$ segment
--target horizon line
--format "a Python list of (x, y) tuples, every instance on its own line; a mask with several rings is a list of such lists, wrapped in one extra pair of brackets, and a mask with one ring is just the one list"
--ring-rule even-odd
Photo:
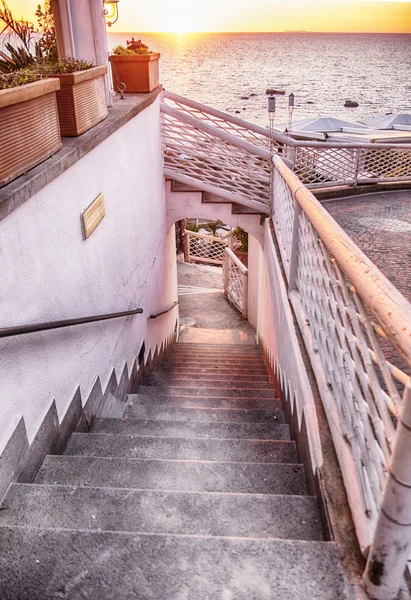
[[(184, 32), (166, 31), (152, 31), (134, 30), (136, 33), (153, 34), (165, 34), (181, 36), (185, 35), (200, 34), (212, 35), (217, 34), (270, 34), (268, 33), (277, 34), (331, 34), (335, 35), (342, 34), (354, 34), (371, 35), (375, 34), (384, 35), (411, 35), (411, 31), (323, 31), (301, 30), (290, 30), (268, 31), (241, 31), (243, 30), (235, 31), (188, 31)], [(107, 30), (108, 33), (127, 34), (133, 33), (133, 30), (124, 31), (119, 31)]]

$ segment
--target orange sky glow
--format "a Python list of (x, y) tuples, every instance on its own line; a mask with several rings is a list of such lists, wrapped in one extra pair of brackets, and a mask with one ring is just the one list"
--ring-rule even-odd
[[(300, 30), (322, 32), (380, 32), (411, 33), (411, 2), (349, 0), (333, 2), (326, 0), (253, 0), (210, 0), (202, 3), (191, 0), (152, 0), (148, 4), (138, 0), (119, 0), (120, 19), (113, 27), (111, 31), (162, 32), (237, 32), (241, 31), (256, 32), (272, 32), (290, 30)], [(16, 15), (32, 19), (37, 0), (8, 0), (8, 4)]]

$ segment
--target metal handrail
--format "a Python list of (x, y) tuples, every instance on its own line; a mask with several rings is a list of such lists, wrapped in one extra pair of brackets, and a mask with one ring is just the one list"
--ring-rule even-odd
[[(244, 121), (243, 120), (232, 116), (227, 113), (202, 104), (188, 98), (178, 95), (165, 89), (164, 93), (164, 97), (176, 103), (184, 104), (194, 109), (211, 115), (249, 130), (268, 138), (270, 137), (269, 131), (255, 124)], [(279, 139), (285, 143), (288, 137), (279, 135)]]
[(161, 105), (161, 112), (174, 118), (196, 129), (201, 130), (226, 142), (234, 146), (268, 161), (270, 160), (270, 152), (262, 148), (233, 135), (213, 125), (206, 123), (195, 117), (189, 115), (171, 107), (163, 102)]
[[(288, 135), (275, 132), (272, 132), (272, 139), (282, 144), (294, 147), (325, 148), (345, 148), (350, 149), (354, 148), (363, 149), (396, 149), (411, 150), (411, 145), (406, 143), (400, 144), (361, 142), (327, 142), (304, 140), (296, 140)], [(270, 133), (265, 129), (252, 123), (233, 117), (227, 113), (210, 107), (189, 99), (165, 90), (164, 95), (166, 99), (185, 105), (216, 117), (259, 134), (270, 139)]]
[(148, 317), (149, 320), (153, 320), (168, 313), (169, 312), (179, 304), (179, 301), (177, 300), (169, 307), (160, 312), (153, 314)]
[(4, 338), (44, 331), (68, 327), (72, 326), (113, 319), (143, 313), (143, 308), (138, 308), (133, 310), (114, 313), (103, 314), (99, 315), (65, 320), (47, 322), (43, 322), (35, 324), (29, 324), (20, 326), (4, 328), (0, 328), (0, 338)]
[(276, 168), (285, 180), (297, 201), (321, 238), (331, 255), (336, 258), (360, 296), (366, 299), (368, 307), (386, 331), (389, 338), (411, 367), (411, 324), (408, 319), (411, 312), (411, 305), (398, 290), (360, 249), (336, 222), (316, 198), (278, 156), (274, 155), (273, 160)]

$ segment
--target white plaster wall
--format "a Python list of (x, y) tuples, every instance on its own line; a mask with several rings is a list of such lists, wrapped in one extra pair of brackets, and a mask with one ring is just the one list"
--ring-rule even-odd
[(264, 236), (264, 232), (263, 227), (260, 222), (260, 215), (248, 214), (232, 214), (232, 208), (230, 203), (202, 203), (202, 193), (196, 191), (172, 192), (168, 182), (166, 194), (167, 202), (167, 222), (169, 226), (182, 219), (197, 218), (203, 218), (213, 220), (219, 220), (224, 223), (233, 227), (241, 227), (248, 233), (257, 239), (260, 244), (263, 244)]
[(260, 261), (261, 247), (258, 241), (253, 236), (249, 235), (248, 242), (248, 311), (247, 311), (249, 323), (257, 330), (258, 316), (259, 304), (258, 306), (259, 292), (259, 281)]
[[(176, 310), (163, 318), (149, 322), (148, 315), (173, 303), (177, 297), (175, 270), (174, 232), (167, 227), (160, 132), (159, 101), (156, 101), (0, 223), (0, 326), (4, 327), (106, 313), (142, 307), (143, 315), (0, 340), (0, 452), (22, 414), (25, 418), (29, 439), (33, 438), (51, 403), (55, 398), (60, 418), (64, 414), (75, 390), (79, 384), (85, 397), (88, 393), (97, 374), (105, 387), (114, 366), (120, 373), (127, 361), (130, 368), (143, 340), (148, 350), (150, 343), (159, 343), (174, 330)], [(106, 216), (88, 241), (81, 238), (80, 214), (101, 191), (105, 198)]]

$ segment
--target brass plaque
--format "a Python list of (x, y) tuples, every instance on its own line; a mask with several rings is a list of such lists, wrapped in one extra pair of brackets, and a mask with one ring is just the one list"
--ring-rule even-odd
[(93, 232), (105, 216), (104, 196), (100, 193), (86, 209), (85, 209), (81, 215), (81, 219), (83, 235), (83, 239), (89, 238)]

